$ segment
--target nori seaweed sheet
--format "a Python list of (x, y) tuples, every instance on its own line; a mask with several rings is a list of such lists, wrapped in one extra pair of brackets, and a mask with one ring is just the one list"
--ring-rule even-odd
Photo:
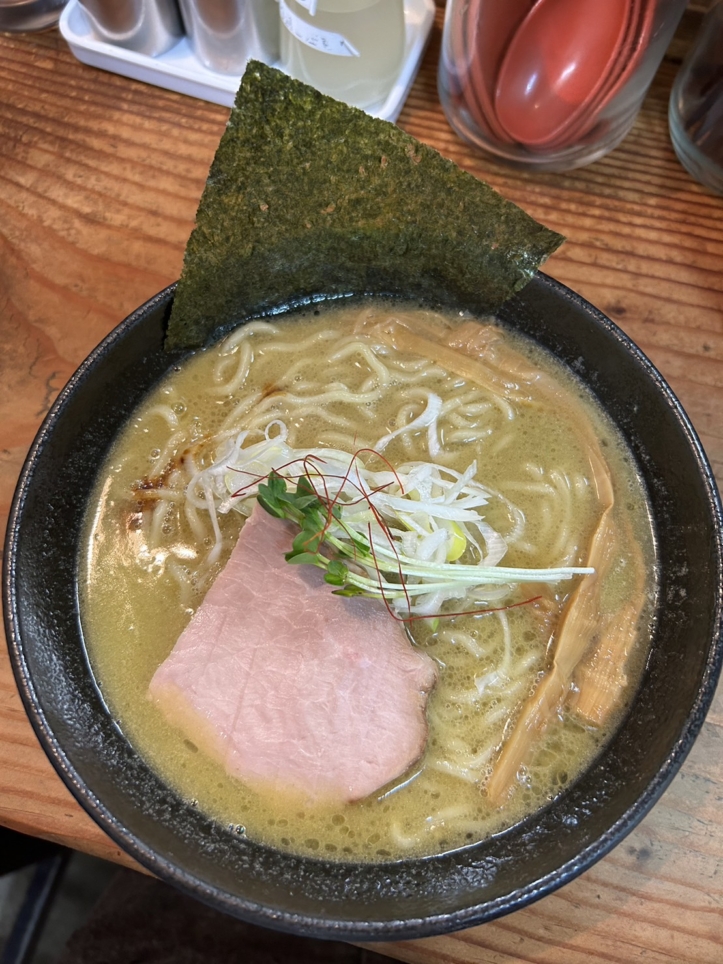
[(563, 237), (547, 229), (489, 187), (392, 124), (374, 119), (258, 62), (248, 64), (226, 129), (221, 139), (197, 213), (196, 224), (188, 243), (165, 343), (169, 350), (201, 346), (238, 321), (316, 298), (368, 293), (399, 295), (433, 305), (456, 304), (478, 314), (492, 313), (530, 280), (541, 262), (561, 244)]

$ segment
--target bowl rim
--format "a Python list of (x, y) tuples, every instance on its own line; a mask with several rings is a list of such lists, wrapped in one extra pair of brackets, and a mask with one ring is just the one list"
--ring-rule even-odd
[[(146, 869), (206, 903), (247, 921), (304, 936), (363, 941), (413, 939), (436, 935), (483, 923), (525, 906), (557, 889), (590, 867), (622, 840), (650, 810), (679, 770), (701, 728), (714, 694), (723, 663), (723, 508), (713, 472), (702, 445), (682, 405), (652, 362), (618, 326), (590, 303), (558, 281), (538, 272), (542, 285), (574, 302), (606, 329), (636, 360), (664, 395), (697, 463), (714, 525), (713, 529), (719, 579), (715, 603), (714, 633), (708, 643), (707, 654), (697, 693), (676, 741), (656, 775), (623, 814), (573, 858), (534, 881), (493, 900), (448, 912), (395, 920), (358, 920), (276, 912), (269, 906), (240, 898), (203, 880), (156, 851), (126, 827), (95, 794), (75, 769), (44, 713), (28, 663), (19, 627), (17, 552), (23, 509), (38, 458), (70, 399), (97, 362), (153, 311), (172, 302), (176, 283), (160, 291), (119, 323), (81, 363), (59, 394), (39, 428), (23, 465), (8, 518), (2, 574), (5, 628), (12, 669), (27, 714), (44, 751), (73, 796), (103, 830), (120, 847)], [(297, 858), (315, 863), (317, 858)], [(416, 858), (425, 862), (435, 857)]]

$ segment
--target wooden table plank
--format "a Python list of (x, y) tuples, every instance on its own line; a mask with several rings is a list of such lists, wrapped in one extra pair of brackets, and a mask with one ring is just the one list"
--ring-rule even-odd
[[(6, 519), (13, 488), (32, 437), (53, 399), (79, 362), (118, 321), (179, 275), (183, 251), (210, 162), (229, 113), (224, 109), (77, 64), (55, 30), (35, 37), (0, 37), (0, 514)], [(667, 135), (667, 102), (680, 54), (692, 31), (685, 26), (661, 68), (632, 133), (615, 152), (591, 167), (561, 175), (517, 173), (473, 151), (451, 132), (436, 98), (435, 73), (440, 31), (439, 21), (422, 70), (398, 123), (570, 238), (545, 269), (604, 310), (639, 343), (678, 393), (700, 433), (720, 482), (723, 478), (723, 201), (694, 182), (676, 161)], [(723, 957), (723, 696), (720, 690), (692, 754), (658, 805), (633, 833), (605, 859), (562, 890), (506, 918), (453, 936), (374, 946), (395, 958), (417, 962), (551, 962), (643, 962), (655, 964), (719, 962)], [(4, 649), (0, 650), (0, 823), (120, 862), (132, 864), (82, 811), (45, 759), (23, 711)]]

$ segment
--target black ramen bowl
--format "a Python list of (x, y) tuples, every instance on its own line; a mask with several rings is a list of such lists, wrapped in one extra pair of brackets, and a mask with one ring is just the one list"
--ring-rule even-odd
[(158, 778), (119, 731), (96, 689), (86, 655), (78, 613), (77, 566), (81, 526), (95, 475), (117, 433), (146, 392), (180, 357), (166, 354), (161, 344), (175, 288), (167, 288), (124, 321), (86, 360), (59, 397), (37, 436), (21, 476), (9, 520), (4, 573), (5, 619), (13, 667), (28, 714), (46, 752), (75, 797), (113, 840), (153, 873), (219, 909), (255, 923), (310, 936), (356, 940), (417, 938), (475, 925), (521, 907), (574, 878), (618, 843), (658, 800), (692, 746), (713, 695), (722, 660), (723, 554), (720, 499), (705, 454), (682, 408), (654, 367), (614, 324), (570, 290), (540, 274), (501, 313), (502, 322), (531, 336), (565, 362), (588, 384), (630, 444), (650, 494), (658, 556), (660, 591), (650, 654), (641, 687), (624, 722), (596, 761), (556, 801), (499, 836), (445, 855), (378, 864), (343, 863), (290, 855), (236, 836), (183, 801)]

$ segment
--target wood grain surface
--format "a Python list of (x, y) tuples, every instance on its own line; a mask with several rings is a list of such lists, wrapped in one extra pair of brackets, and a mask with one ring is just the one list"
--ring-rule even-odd
[[(17, 475), (43, 415), (76, 366), (116, 323), (179, 275), (184, 248), (207, 172), (229, 112), (225, 109), (83, 66), (75, 61), (56, 31), (34, 36), (0, 36), (0, 511), (5, 521)], [(667, 105), (671, 84), (695, 22), (684, 24), (658, 74), (632, 133), (615, 152), (593, 166), (564, 175), (534, 175), (512, 171), (474, 152), (452, 133), (438, 104), (435, 77), (441, 13), (422, 70), (400, 118), (399, 125), (500, 190), (569, 240), (545, 270), (584, 295), (625, 329), (659, 367), (685, 405), (711, 459), (719, 482), (723, 479), (723, 200), (698, 185), (677, 162), (667, 136)], [(658, 805), (626, 840), (588, 872), (553, 895), (499, 921), (447, 937), (381, 946), (386, 954), (406, 961), (571, 964), (618, 962), (715, 964), (723, 960), (723, 698), (720, 691), (691, 755)], [(0, 652), (0, 823), (111, 859), (132, 864), (80, 809), (46, 760), (23, 710), (3, 646)]]

